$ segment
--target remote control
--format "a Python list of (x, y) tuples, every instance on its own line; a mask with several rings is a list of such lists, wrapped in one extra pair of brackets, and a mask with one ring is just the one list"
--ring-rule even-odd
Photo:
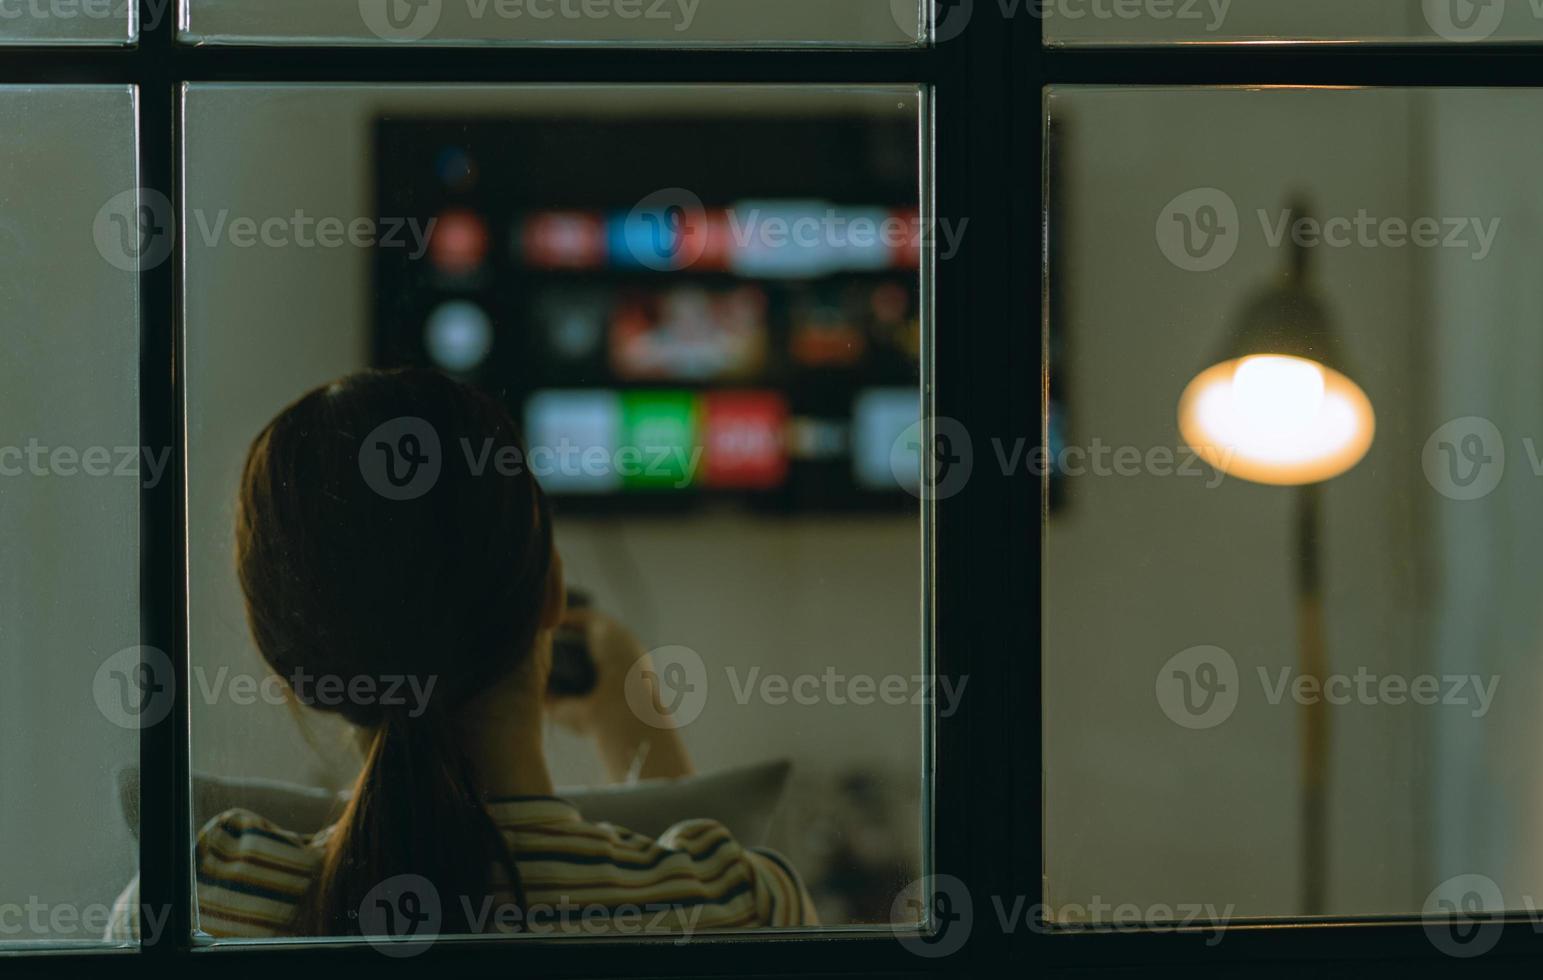
[[(553, 660), (548, 689), (553, 695), (563, 697), (584, 697), (593, 692), (598, 682), (598, 672), (589, 650), (584, 630), (562, 626), (555, 631), (552, 648)], [(572, 609), (590, 608), (592, 602), (590, 595), (582, 590), (570, 587), (567, 592), (567, 606)]]

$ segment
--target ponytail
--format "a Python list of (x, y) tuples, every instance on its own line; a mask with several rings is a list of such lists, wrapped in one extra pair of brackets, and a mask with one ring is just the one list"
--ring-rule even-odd
[(489, 870), (501, 867), (507, 876), (507, 891), (522, 910), (526, 901), (518, 868), (477, 791), (475, 773), (453, 728), (439, 711), (430, 711), (418, 719), (392, 712), (375, 731), (362, 771), (343, 813), (326, 841), (322, 868), (296, 910), (293, 926), (298, 935), (319, 936), (362, 935), (372, 930), (368, 910), (360, 908), (371, 890), (397, 875), (415, 875), (427, 880), (433, 887), (444, 934), (472, 933), (476, 917), (496, 899)]

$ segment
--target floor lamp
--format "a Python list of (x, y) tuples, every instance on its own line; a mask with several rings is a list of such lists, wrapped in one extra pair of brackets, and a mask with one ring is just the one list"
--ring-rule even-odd
[[(1230, 331), (1225, 349), (1185, 389), (1179, 402), (1179, 425), (1184, 441), (1212, 466), (1226, 474), (1257, 483), (1295, 488), (1295, 542), (1300, 562), (1295, 574), (1299, 671), (1323, 684), (1328, 662), (1324, 631), (1320, 558), (1322, 484), (1352, 469), (1370, 449), (1375, 433), (1375, 415), (1369, 397), (1348, 373), (1328, 310), (1311, 288), (1307, 249), (1293, 238), (1286, 270), (1274, 282), (1250, 299)], [(1328, 851), (1329, 720), (1323, 698), (1303, 707), (1301, 722), (1301, 903), (1303, 915), (1326, 915)], [(1307, 213), (1300, 205), (1291, 208), (1292, 228)]]

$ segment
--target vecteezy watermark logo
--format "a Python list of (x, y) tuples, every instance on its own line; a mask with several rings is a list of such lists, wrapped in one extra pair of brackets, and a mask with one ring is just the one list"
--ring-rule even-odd
[(1336, 215), (1323, 220), (1285, 210), (1274, 212), (1261, 208), (1255, 212), (1268, 247), (1279, 249), (1289, 240), (1295, 247), (1343, 249), (1353, 247), (1366, 249), (1414, 247), (1424, 249), (1438, 248), (1467, 251), (1473, 261), (1483, 261), (1491, 252), (1500, 229), (1501, 219), (1496, 217), (1486, 220), (1476, 216), (1420, 216), (1411, 220), (1400, 217), (1378, 217), (1361, 208), (1353, 215)]
[(136, 646), (120, 650), (104, 660), (93, 678), (93, 696), (100, 712), (109, 722), (123, 729), (144, 729), (156, 725), (170, 714), (175, 701), (175, 675), (171, 659), (161, 650), (146, 646)]
[(35, 478), (63, 477), (112, 478), (141, 478), (143, 487), (150, 489), (157, 487), (165, 474), (171, 455), (171, 447), (153, 448), (149, 446), (48, 446), (35, 437), (29, 437), (24, 445), (0, 445), (0, 478), (30, 477)]
[[(999, 437), (990, 439), (996, 461), (1002, 473), (1008, 475), (1021, 469), (1037, 479), (1052, 474), (1072, 478), (1133, 478), (1147, 476), (1203, 480), (1206, 489), (1215, 489), (1226, 481), (1225, 465), (1208, 469), (1197, 447), (1112, 445), (1095, 436), (1087, 445), (1063, 445), (1053, 451), (1042, 443), (1029, 444), (1028, 438), (1020, 437), (1010, 442)], [(1236, 454), (1232, 447), (1205, 447), (1218, 462), (1226, 463)]]
[(944, 500), (960, 492), (968, 482), (973, 469), (973, 446), (968, 432), (960, 422), (947, 416), (920, 420), (906, 428), (895, 441), (890, 451), (890, 469), (898, 484), (911, 494), (925, 500)]
[(531, 936), (676, 936), (675, 946), (685, 946), (695, 935), (705, 909), (703, 904), (653, 902), (644, 904), (624, 903), (577, 902), (565, 894), (556, 903), (533, 903), (523, 906), (486, 897), (476, 906), (466, 895), (460, 898), (466, 920), (474, 933), (485, 934), (490, 932)]
[(1236, 708), (1240, 692), (1240, 680), (1236, 662), (1226, 650), (1215, 646), (1195, 646), (1180, 652), (1168, 660), (1159, 671), (1156, 681), (1156, 694), (1159, 705), (1170, 720), (1183, 727), (1194, 730), (1212, 729), (1228, 720)]
[(1505, 14), (1505, 0), (1423, 0), (1423, 10), (1425, 18), (1432, 30), (1447, 41), (1458, 42), (1483, 41), (1493, 36), (1500, 27)]
[(640, 200), (626, 218), (623, 230), (624, 240), (629, 253), (640, 264), (656, 271), (673, 271), (691, 266), (701, 258), (707, 247), (708, 232), (705, 207), (699, 197), (689, 190), (676, 187), (657, 191)]
[[(723, 213), (729, 238), (736, 249), (754, 252), (762, 261), (781, 251), (788, 262), (797, 258), (796, 253), (820, 253), (823, 260), (838, 268), (845, 255), (861, 269), (872, 269), (871, 260), (881, 249), (886, 256), (903, 249), (919, 255), (924, 247), (930, 247), (940, 261), (950, 261), (958, 254), (971, 219), (925, 218), (917, 211), (906, 215), (830, 206), (792, 204), (787, 206), (730, 208)], [(714, 230), (722, 232), (724, 223), (717, 223)]]
[[(1468, 710), (1473, 718), (1485, 718), (1495, 703), (1501, 676), (1472, 674), (1419, 674), (1379, 673), (1362, 664), (1353, 671), (1318, 675), (1283, 666), (1274, 669), (1261, 665), (1255, 671), (1264, 702), (1274, 707), (1289, 702), (1302, 706), (1326, 705), (1338, 708), (1357, 706), (1371, 708), (1411, 705)], [(1189, 729), (1209, 729), (1224, 723), (1235, 711), (1241, 692), (1241, 679), (1234, 659), (1223, 648), (1197, 645), (1174, 656), (1157, 672), (1156, 693), (1160, 707), (1172, 722)]]
[(1505, 903), (1501, 890), (1494, 880), (1482, 874), (1463, 874), (1445, 880), (1429, 893), (1421, 910), (1426, 936), (1436, 948), (1447, 955), (1458, 958), (1473, 958), (1487, 953), (1497, 944), (1504, 929), (1498, 915), (1504, 911)]
[(422, 418), (406, 416), (387, 421), (370, 432), (359, 446), (359, 467), (366, 484), (377, 493), (390, 500), (401, 501), (413, 500), (429, 492), (437, 482), (441, 472), (443, 461), (439, 437), (433, 426)]
[(490, 473), (502, 476), (515, 476), (527, 471), (543, 481), (580, 479), (595, 480), (615, 476), (625, 478), (645, 478), (651, 482), (667, 483), (678, 490), (694, 484), (705, 450), (702, 444), (652, 444), (612, 447), (577, 443), (563, 436), (553, 445), (534, 445), (526, 453), (513, 446), (495, 447), (493, 439), (485, 439), (479, 447), (464, 438), (457, 441), (469, 471), (474, 477)]
[(1449, 421), (1434, 432), (1426, 443), (1422, 453), (1422, 464), (1427, 480), (1437, 492), (1453, 500), (1470, 501), (1485, 498), (1498, 487), (1505, 474), (1506, 454), (1503, 436), (1494, 423), (1485, 418), (1470, 416)]
[(1357, 704), (1367, 707), (1413, 705), (1469, 708), (1473, 718), (1485, 718), (1493, 705), (1501, 678), (1497, 675), (1463, 674), (1422, 674), (1410, 676), (1396, 673), (1377, 674), (1362, 664), (1353, 674), (1341, 672), (1320, 676), (1295, 671), (1290, 667), (1280, 667), (1273, 673), (1262, 665), (1256, 671), (1268, 704), (1280, 705), (1288, 698), (1300, 706), (1326, 704), (1338, 707)]
[(132, 188), (117, 194), (106, 202), (98, 212), (93, 223), (93, 236), (98, 251), (108, 263), (123, 271), (134, 272), (156, 268), (171, 255), (176, 239), (175, 212), (169, 200), (160, 192), (147, 188)]
[(99, 903), (81, 904), (48, 902), (33, 894), (24, 901), (0, 902), (0, 940), (86, 941), (98, 944), (110, 929), (118, 936), (122, 927), (132, 922), (135, 938), (153, 945), (163, 933), (171, 910), (169, 905), (135, 904), (120, 900), (111, 904)]
[[(1482, 261), (1490, 255), (1500, 234), (1501, 218), (1473, 216), (1378, 216), (1361, 207), (1353, 214), (1341, 214), (1320, 218), (1286, 209), (1260, 209), (1254, 212), (1264, 244), (1273, 250), (1289, 246), (1304, 249), (1437, 249), (1466, 251), (1473, 261)], [(1237, 251), (1243, 230), (1236, 204), (1230, 196), (1214, 188), (1197, 188), (1176, 196), (1158, 216), (1156, 231), (1159, 248), (1175, 267), (1192, 272), (1210, 272), (1226, 264)]]
[(910, 952), (925, 958), (940, 958), (953, 954), (963, 947), (970, 935), (973, 925), (973, 901), (969, 891), (962, 881), (949, 875), (933, 875), (912, 882), (896, 898), (891, 907), (891, 922), (898, 942)]
[[(1187, 902), (1144, 905), (1109, 901), (1096, 894), (1084, 902), (1063, 902), (1054, 907), (1022, 893), (1015, 895), (989, 895), (978, 923), (999, 929), (1003, 935), (1012, 935), (1024, 928), (1037, 936), (1084, 932), (1139, 934), (1163, 934), (1183, 929), (1208, 933), (1204, 944), (1213, 947), (1219, 945), (1235, 915), (1235, 905)], [(899, 942), (916, 955), (935, 959), (956, 952), (964, 945), (977, 922), (972, 897), (962, 882), (949, 876), (932, 876), (908, 885), (892, 905), (890, 922)]]
[(442, 920), (442, 908), (438, 891), (432, 882), (420, 875), (405, 874), (394, 876), (382, 882), (367, 892), (358, 909), (360, 932), (379, 952), (394, 958), (404, 958), (418, 955), (430, 947), (440, 931)]
[(197, 207), (184, 227), (187, 242), (211, 249), (226, 245), (239, 249), (264, 248), (335, 249), (346, 247), (408, 250), (409, 258), (416, 261), (428, 252), (439, 218), (423, 220), (415, 217), (370, 217), (312, 216), (297, 208), (292, 214), (266, 216), (232, 215), (228, 208), (212, 213)]
[(820, 705), (865, 707), (874, 705), (899, 706), (936, 706), (936, 717), (947, 719), (956, 714), (969, 681), (969, 675), (953, 676), (929, 674), (847, 675), (828, 665), (822, 674), (806, 673), (791, 676), (779, 673), (763, 673), (758, 665), (742, 673), (735, 667), (727, 666), (724, 671), (734, 699), (741, 707), (755, 699), (767, 706), (797, 705), (802, 706)]
[(421, 40), (428, 36), (438, 24), (442, 14), (443, 0), (358, 0), (360, 15), (367, 28), (381, 40), (399, 42), (412, 42)]
[[(0, 22), (23, 20), (42, 21), (113, 20), (121, 24), (128, 24), (132, 7), (137, 7), (139, 0), (0, 0)], [(151, 0), (147, 7), (147, 12), (142, 22), (144, 27), (152, 30), (159, 26), (171, 0)]]
[[(505, 21), (547, 22), (557, 19), (572, 22), (610, 20), (664, 22), (676, 33), (690, 31), (702, 0), (460, 0), (465, 17), (479, 23), (490, 16)], [(443, 0), (358, 0), (361, 17), (372, 32), (386, 41), (409, 42), (423, 40), (439, 25), (443, 11)]]
[(1237, 205), (1229, 195), (1217, 188), (1198, 188), (1183, 193), (1171, 200), (1158, 216), (1156, 227), (1156, 241), (1163, 255), (1176, 267), (1189, 272), (1207, 272), (1216, 270), (1231, 260), (1239, 245), (1241, 226)]
[(708, 695), (708, 675), (703, 659), (693, 650), (683, 646), (664, 646), (651, 651), (632, 665), (624, 681), (624, 696), (635, 717), (652, 727), (662, 729), (683, 727), (693, 722), (704, 709)]
[[(1001, 19), (1012, 20), (1021, 14), (1042, 21), (1063, 20), (1074, 23), (1085, 21), (1195, 21), (1197, 29), (1212, 33), (1222, 30), (1233, 0), (994, 0)], [(925, 39), (930, 16), (934, 43), (943, 43), (962, 34), (973, 14), (974, 0), (891, 0), (891, 15), (897, 26), (908, 36), (915, 36), (919, 26)]]
[(202, 664), (192, 667), (191, 695), (201, 697), (204, 704), (227, 703), (238, 706), (249, 706), (260, 703), (286, 708), (296, 702), (312, 708), (326, 708), (344, 705), (404, 708), (406, 717), (416, 720), (427, 711), (438, 680), (438, 675), (370, 674), (312, 674), (301, 667), (285, 674), (256, 675), (232, 672), (228, 666), (221, 666), (211, 674)]

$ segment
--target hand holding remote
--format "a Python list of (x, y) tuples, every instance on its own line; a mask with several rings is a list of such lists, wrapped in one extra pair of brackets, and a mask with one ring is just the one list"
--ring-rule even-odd
[[(642, 778), (670, 778), (689, 775), (694, 771), (677, 729), (657, 728), (639, 718), (628, 703), (626, 687), (628, 676), (639, 676), (633, 669), (641, 660), (643, 671), (648, 672), (648, 654), (636, 637), (615, 619), (586, 606), (569, 609), (559, 629), (581, 637), (594, 673), (589, 692), (581, 695), (564, 695), (549, 684), (548, 709), (552, 719), (575, 733), (593, 737), (611, 779), (618, 782), (631, 776)], [(554, 637), (554, 662), (557, 655)]]

